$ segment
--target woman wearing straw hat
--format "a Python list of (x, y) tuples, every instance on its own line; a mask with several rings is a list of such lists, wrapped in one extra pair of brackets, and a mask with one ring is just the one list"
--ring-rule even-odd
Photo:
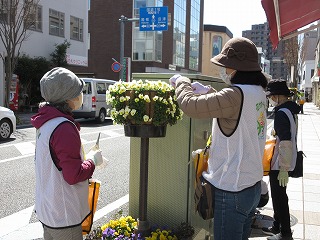
[(220, 54), (211, 59), (214, 64), (219, 66), (221, 71), (220, 75), (222, 80), (229, 86), (217, 92), (209, 86), (204, 86), (198, 82), (191, 83), (190, 79), (177, 75), (173, 76), (170, 80), (171, 84), (176, 87), (176, 92), (178, 103), (185, 114), (193, 118), (213, 118), (212, 135), (212, 143), (210, 148), (208, 170), (201, 175), (215, 187), (214, 218), (214, 240), (239, 240), (248, 239), (250, 235), (252, 218), (260, 199), (261, 189), (261, 180), (263, 176), (262, 159), (266, 136), (266, 100), (264, 89), (267, 85), (267, 80), (259, 65), (257, 49), (253, 42), (245, 38), (233, 38), (226, 43)]

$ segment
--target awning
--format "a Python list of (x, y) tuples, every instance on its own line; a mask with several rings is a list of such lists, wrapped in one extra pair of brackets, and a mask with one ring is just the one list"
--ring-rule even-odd
[(310, 24), (320, 19), (320, 0), (261, 0), (262, 7), (263, 7), (266, 14), (269, 25), (270, 31), (270, 39), (274, 48), (276, 48), (280, 40), (289, 38), (297, 35), (300, 33), (309, 31), (315, 28), (320, 25), (319, 23), (299, 32), (297, 30)]

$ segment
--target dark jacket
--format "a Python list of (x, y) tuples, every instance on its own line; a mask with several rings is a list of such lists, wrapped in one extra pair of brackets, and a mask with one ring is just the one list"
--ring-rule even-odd
[(276, 133), (280, 140), (280, 141), (287, 140), (291, 140), (290, 123), (290, 122), (286, 114), (282, 111), (277, 111), (281, 108), (286, 108), (290, 110), (293, 115), (294, 119), (296, 119), (294, 115), (299, 113), (300, 109), (299, 105), (292, 101), (288, 101), (274, 108), (274, 129)]

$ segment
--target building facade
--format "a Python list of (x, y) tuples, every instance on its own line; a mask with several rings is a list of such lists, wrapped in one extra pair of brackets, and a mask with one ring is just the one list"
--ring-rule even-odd
[(219, 67), (212, 63), (210, 61), (211, 58), (219, 54), (221, 51), (226, 42), (231, 39), (233, 35), (228, 28), (224, 26), (208, 25), (204, 25), (203, 39), (202, 58), (202, 74), (205, 75), (216, 77), (220, 78), (219, 73)]
[[(27, 31), (28, 37), (21, 45), (20, 54), (25, 54), (31, 57), (44, 57), (50, 59), (50, 55), (55, 49), (55, 45), (61, 44), (66, 40), (71, 44), (69, 49), (67, 51), (68, 63), (72, 65), (79, 65), (86, 66), (88, 61), (88, 17), (88, 1), (68, 0), (69, 1), (60, 0), (51, 1), (49, 0), (41, 0), (35, 8), (34, 16), (35, 20), (35, 24)], [(4, 78), (5, 74), (3, 64), (0, 64), (0, 86), (0, 105), (4, 106)], [(0, 40), (0, 49), (1, 53), (5, 53), (4, 44)], [(0, 12), (0, 19), (2, 19), (4, 12)]]
[[(319, 82), (320, 76), (320, 28), (317, 28), (317, 39), (315, 51), (315, 63), (314, 68), (315, 70), (313, 75), (311, 79), (312, 89), (312, 100), (315, 105), (319, 107), (320, 107), (320, 86)], [(320, 23), (320, 20), (317, 22)]]
[[(119, 20), (122, 15), (128, 19), (124, 25), (124, 58), (131, 58), (131, 72), (141, 73), (146, 72), (172, 72), (195, 73), (201, 72), (202, 35), (203, 15), (203, 0), (135, 0), (131, 1), (123, 0), (118, 0), (116, 3), (111, 0), (97, 0), (91, 1), (89, 13), (89, 27), (90, 43), (88, 67), (78, 67), (71, 69), (80, 75), (90, 75), (99, 78), (104, 78), (117, 80), (121, 77), (118, 72), (114, 72), (111, 67), (115, 61), (120, 62), (120, 25)], [(139, 9), (147, 7), (161, 7), (168, 6), (168, 31), (139, 31)]]
[(305, 56), (301, 60), (300, 79), (299, 90), (304, 91), (306, 99), (309, 101), (313, 100), (312, 99), (312, 86), (311, 79), (315, 72), (315, 52), (317, 41), (317, 31), (312, 31), (302, 34), (303, 42), (303, 46), (300, 51), (304, 51), (303, 56)]
[(242, 36), (247, 38), (254, 42), (257, 47), (261, 47), (263, 52), (266, 59), (270, 61), (270, 75), (274, 78), (279, 78), (287, 80), (288, 78), (288, 72), (286, 64), (284, 58), (284, 46), (283, 41), (279, 42), (277, 49), (272, 49), (272, 44), (268, 37), (270, 32), (269, 27), (267, 21), (266, 23), (260, 24), (252, 25), (251, 30), (242, 31)]

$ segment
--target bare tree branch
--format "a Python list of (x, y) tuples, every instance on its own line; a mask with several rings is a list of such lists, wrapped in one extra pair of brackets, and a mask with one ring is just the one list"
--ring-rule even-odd
[(20, 54), (20, 50), (23, 43), (30, 35), (31, 33), (28, 29), (36, 22), (35, 13), (37, 6), (40, 0), (0, 0), (0, 39), (4, 46), (5, 50), (0, 56), (4, 63), (5, 69), (5, 85), (6, 89), (5, 94), (5, 106), (9, 107), (10, 95), (10, 89), (13, 72)]

